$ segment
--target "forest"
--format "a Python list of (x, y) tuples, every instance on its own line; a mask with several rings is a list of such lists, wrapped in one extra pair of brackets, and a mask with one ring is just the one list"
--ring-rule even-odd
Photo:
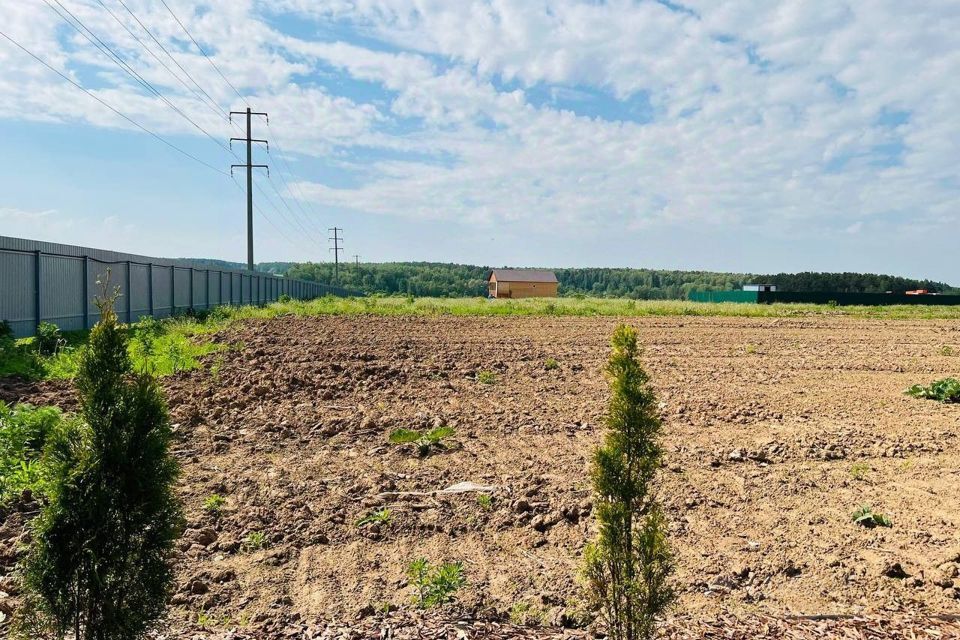
[[(554, 270), (560, 283), (560, 294), (643, 299), (685, 299), (691, 290), (721, 290), (738, 289), (747, 283), (770, 283), (785, 291), (879, 292), (924, 289), (941, 293), (960, 293), (958, 289), (944, 283), (886, 275), (853, 273), (839, 273), (753, 274), (620, 268), (569, 268)], [(491, 268), (471, 265), (422, 262), (340, 264), (338, 279), (333, 263), (304, 263), (291, 265), (284, 274), (288, 277), (326, 283), (338, 280), (340, 285), (370, 293), (444, 297), (481, 296), (486, 292), (485, 279)]]

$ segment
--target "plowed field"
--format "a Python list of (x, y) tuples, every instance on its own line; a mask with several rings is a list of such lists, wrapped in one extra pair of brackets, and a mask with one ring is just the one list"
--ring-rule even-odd
[[(403, 569), (414, 558), (464, 562), (468, 584), (458, 595), (457, 614), (557, 627), (581, 624), (584, 613), (576, 577), (583, 545), (594, 536), (587, 471), (592, 448), (600, 441), (607, 390), (602, 370), (615, 320), (583, 318), (449, 318), (346, 316), (321, 318), (289, 317), (238, 323), (215, 337), (236, 347), (208, 360), (208, 368), (165, 379), (183, 472), (179, 488), (191, 522), (181, 546), (170, 627), (187, 638), (232, 628), (279, 637), (283, 630), (338, 621), (375, 620), (391, 607), (409, 608), (412, 594)], [(657, 488), (671, 522), (680, 597), (672, 625), (692, 628), (709, 619), (849, 615), (908, 620), (912, 617), (959, 613), (957, 564), (960, 560), (960, 407), (904, 397), (905, 386), (958, 373), (960, 345), (960, 327), (955, 322), (830, 319), (677, 318), (632, 319), (645, 346), (644, 360), (662, 402), (667, 458)], [(447, 447), (420, 458), (411, 446), (390, 445), (386, 437), (395, 428), (428, 429), (443, 424), (456, 430)], [(0, 381), (0, 398), (71, 407), (69, 384), (24, 384)], [(852, 524), (851, 513), (865, 503), (890, 517), (893, 527), (868, 529)], [(0, 530), (9, 569), (24, 517), (13, 513)], [(435, 493), (464, 481), (494, 488), (489, 509), (478, 503), (476, 492)], [(389, 524), (358, 527), (355, 521), (385, 506), (392, 510)], [(227, 498), (220, 518), (204, 512), (203, 501), (215, 493)], [(243, 543), (253, 531), (266, 534), (262, 550)], [(481, 371), (494, 371), (492, 384), (476, 380)]]

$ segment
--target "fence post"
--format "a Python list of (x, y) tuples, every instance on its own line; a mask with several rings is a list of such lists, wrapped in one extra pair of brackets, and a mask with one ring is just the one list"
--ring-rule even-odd
[(176, 304), (175, 291), (175, 265), (170, 265), (170, 271), (171, 275), (170, 282), (171, 283), (170, 290), (170, 315), (171, 317), (175, 315)]
[(85, 255), (83, 259), (83, 281), (82, 285), (83, 307), (83, 325), (84, 329), (90, 329), (89, 306), (90, 299), (89, 294), (89, 267), (90, 257)]
[(155, 313), (154, 304), (153, 279), (153, 263), (148, 263), (148, 293), (149, 301), (148, 305), (149, 315), (154, 318), (154, 311)]
[(34, 308), (36, 320), (35, 321), (35, 333), (37, 332), (42, 321), (42, 291), (41, 282), (42, 272), (41, 268), (42, 256), (42, 251), (38, 249), (35, 252), (35, 293)]
[(193, 267), (189, 267), (189, 308), (192, 309), (194, 308), (194, 271)]
[(132, 291), (131, 263), (128, 259), (126, 262), (126, 290), (125, 292), (126, 300), (127, 324), (133, 324), (132, 311)]
[(206, 301), (206, 308), (210, 310), (210, 270), (206, 268), (205, 273), (205, 280), (206, 298), (205, 303)]

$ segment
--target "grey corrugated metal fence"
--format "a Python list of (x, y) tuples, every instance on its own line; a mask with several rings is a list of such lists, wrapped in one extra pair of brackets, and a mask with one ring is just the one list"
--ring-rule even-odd
[(122, 293), (115, 304), (120, 321), (130, 322), (146, 316), (165, 317), (190, 309), (201, 310), (225, 304), (262, 304), (275, 301), (284, 293), (295, 299), (309, 299), (326, 295), (347, 296), (360, 294), (338, 287), (255, 272), (228, 270), (185, 264), (164, 259), (0, 236), (0, 320), (7, 320), (18, 338), (33, 335), (40, 321), (55, 322), (63, 331), (88, 328), (95, 324), (99, 315), (93, 301), (99, 290), (97, 283), (110, 269), (110, 288), (119, 287)]

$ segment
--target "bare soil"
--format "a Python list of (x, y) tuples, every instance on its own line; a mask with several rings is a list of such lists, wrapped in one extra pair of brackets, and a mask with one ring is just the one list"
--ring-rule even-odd
[[(517, 622), (544, 627), (543, 638), (589, 621), (576, 578), (583, 547), (595, 535), (588, 473), (590, 454), (601, 438), (607, 387), (602, 373), (615, 318), (446, 318), (345, 316), (280, 318), (234, 325), (214, 339), (244, 345), (207, 361), (216, 367), (165, 379), (183, 472), (179, 488), (190, 520), (177, 557), (178, 584), (165, 637), (220, 637), (231, 627), (255, 637), (335, 637), (367, 637), (385, 619), (420, 625), (403, 569), (414, 558), (464, 562), (468, 583), (442, 618)], [(656, 482), (671, 523), (680, 599), (669, 625), (675, 637), (704, 637), (710, 624), (754, 629), (736, 637), (760, 637), (764, 619), (798, 637), (838, 637), (845, 622), (802, 622), (794, 616), (850, 616), (921, 634), (925, 624), (944, 637), (960, 637), (960, 627), (932, 617), (960, 615), (960, 452), (960, 407), (906, 397), (906, 386), (957, 373), (960, 347), (960, 324), (947, 321), (888, 321), (843, 319), (673, 318), (632, 319), (645, 345), (644, 360), (658, 393), (665, 422), (666, 465)], [(456, 430), (447, 447), (420, 458), (411, 446), (390, 445), (386, 438), (393, 428), (428, 429), (443, 424)], [(0, 399), (73, 406), (68, 384), (21, 384), (0, 380)], [(25, 517), (14, 512), (0, 529), (5, 567), (12, 568)], [(854, 526), (850, 514), (865, 503), (890, 517), (892, 528)], [(462, 481), (495, 487), (489, 511), (477, 502), (477, 493), (432, 494)], [(355, 521), (384, 506), (391, 510), (390, 524), (358, 527)], [(215, 493), (228, 500), (220, 518), (203, 512), (203, 501)], [(243, 543), (252, 532), (265, 533), (265, 548), (251, 549)], [(497, 374), (494, 384), (480, 383), (477, 374), (489, 370)], [(844, 637), (905, 637), (896, 633)], [(0, 588), (16, 590), (8, 576)]]

